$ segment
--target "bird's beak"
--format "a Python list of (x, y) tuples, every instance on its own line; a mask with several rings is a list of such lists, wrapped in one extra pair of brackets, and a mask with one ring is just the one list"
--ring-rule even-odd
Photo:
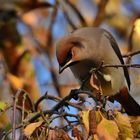
[(73, 61), (71, 60), (69, 61), (64, 65), (63, 66), (59, 66), (59, 74), (61, 74), (65, 69), (71, 65), (72, 62), (73, 64)]

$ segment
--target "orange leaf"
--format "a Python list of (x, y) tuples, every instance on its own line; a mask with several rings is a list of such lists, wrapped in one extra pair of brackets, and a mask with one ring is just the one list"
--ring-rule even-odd
[(119, 130), (116, 123), (114, 121), (105, 119), (104, 117), (97, 127), (97, 134), (99, 138), (99, 139), (108, 140), (116, 140), (118, 137)]
[(23, 88), (24, 84), (23, 80), (20, 78), (10, 73), (7, 73), (7, 77), (11, 84), (15, 89)]
[(43, 122), (44, 121), (38, 121), (40, 122), (31, 123), (28, 125), (26, 127), (23, 131), (25, 135), (25, 136), (30, 137), (35, 130), (36, 128), (40, 127)]

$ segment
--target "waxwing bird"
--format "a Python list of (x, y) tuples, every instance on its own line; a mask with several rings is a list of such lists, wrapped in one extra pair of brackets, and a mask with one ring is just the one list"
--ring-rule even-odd
[[(94, 27), (87, 27), (79, 29), (78, 29), (68, 35), (61, 38), (56, 44), (56, 53), (58, 62), (60, 67), (59, 69), (59, 73), (64, 72), (62, 71), (69, 67), (74, 75), (78, 80), (81, 84), (92, 68), (98, 68), (101, 64), (103, 61), (103, 64), (116, 65), (123, 65), (124, 63), (121, 53), (117, 44), (115, 40), (111, 34), (107, 31), (106, 30)], [(130, 80), (127, 68), (125, 67), (117, 67), (119, 68), (111, 67), (103, 67), (97, 72), (97, 76), (101, 84), (102, 92), (104, 96), (112, 96), (115, 100), (119, 101), (127, 113), (128, 115), (132, 115), (135, 116), (140, 115), (140, 106), (132, 97), (129, 93), (130, 85)], [(84, 89), (91, 90), (95, 91), (94, 90), (92, 86), (90, 84), (89, 79), (84, 86)]]

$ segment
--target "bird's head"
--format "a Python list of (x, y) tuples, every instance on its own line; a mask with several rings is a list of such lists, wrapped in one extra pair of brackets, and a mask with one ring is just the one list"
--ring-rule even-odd
[(76, 36), (72, 36), (70, 35), (65, 37), (64, 37), (59, 40), (56, 44), (56, 54), (59, 65), (59, 73), (62, 73), (66, 68), (76, 64), (80, 62), (80, 61), (84, 59), (83, 56), (86, 56), (84, 55), (83, 54), (85, 50), (83, 49), (85, 48), (83, 42), (84, 39), (80, 37)]

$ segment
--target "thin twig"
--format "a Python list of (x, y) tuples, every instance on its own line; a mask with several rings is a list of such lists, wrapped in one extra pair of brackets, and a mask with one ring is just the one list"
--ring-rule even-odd
[(64, 0), (66, 4), (67, 3), (75, 13), (79, 19), (82, 26), (87, 26), (86, 20), (85, 20), (83, 16), (79, 11), (75, 5), (70, 2), (70, 0)]
[(18, 90), (15, 96), (14, 97), (13, 110), (13, 119), (12, 132), (12, 139), (15, 140), (15, 135), (16, 131), (15, 133), (16, 123), (16, 105), (18, 101), (18, 98), (20, 94), (22, 91), (23, 90)]
[(131, 57), (135, 55), (140, 54), (140, 50), (136, 50), (136, 51), (128, 53), (129, 54), (125, 54), (123, 55), (124, 59), (126, 57)]
[(127, 68), (131, 67), (136, 68), (140, 68), (140, 64), (115, 64), (117, 65), (113, 64), (115, 65), (111, 64), (106, 64), (101, 66), (103, 67), (101, 68), (110, 67), (116, 67), (114, 68), (123, 67), (127, 67)]
[[(96, 68), (92, 68), (89, 73), (90, 74), (94, 72), (98, 72), (101, 68), (112, 67), (116, 68), (123, 67), (127, 67), (127, 68), (131, 67), (136, 68), (140, 68), (140, 64), (103, 64), (103, 62), (99, 65), (100, 66)], [(133, 53), (132, 55), (134, 55)]]
[(67, 13), (65, 9), (62, 5), (62, 9), (65, 17), (69, 24), (72, 28), (74, 30), (78, 29), (77, 28), (77, 27), (73, 22), (68, 14), (68, 11)]
[(98, 10), (95, 18), (93, 24), (93, 26), (99, 26), (102, 22), (104, 19), (106, 15), (105, 9), (108, 2), (108, 0), (102, 0), (104, 1), (100, 1), (100, 3), (98, 5)]
[[(56, 96), (48, 95), (46, 92), (46, 94), (39, 98), (35, 104), (35, 109), (37, 112), (38, 106), (43, 100), (47, 99), (52, 100), (58, 102), (62, 100), (62, 98)], [(81, 106), (71, 102), (67, 101), (66, 100), (67, 105), (69, 105), (76, 108), (80, 110), (82, 110), (82, 107)]]
[[(56, 112), (58, 112), (58, 111), (61, 107), (66, 106), (64, 105), (68, 103), (66, 102), (72, 99), (72, 98), (76, 99), (75, 98), (77, 99), (78, 94), (82, 94), (80, 93), (85, 94), (86, 94), (93, 98), (96, 102), (97, 100), (93, 95), (93, 93), (89, 91), (85, 91), (80, 89), (74, 89), (76, 90), (71, 90), (70, 94), (62, 99), (62, 100), (55, 105), (52, 109), (43, 111), (43, 114), (46, 115), (47, 114), (51, 116), (52, 115)], [(33, 116), (33, 117), (28, 120), (29, 123), (30, 121), (30, 123), (35, 121), (36, 120), (40, 117), (41, 117), (41, 113), (37, 113), (37, 114)]]
[(30, 110), (33, 112), (35, 111), (34, 107), (35, 109), (34, 104), (31, 98), (27, 92), (27, 90), (26, 92), (23, 88), (22, 90), (24, 93), (28, 102), (30, 106)]
[(20, 94), (25, 95), (28, 102), (30, 106), (31, 111), (35, 112), (33, 111), (35, 111), (34, 107), (34, 103), (33, 103), (31, 98), (27, 92), (28, 91), (26, 91), (23, 89), (19, 89), (17, 90), (21, 92), (18, 92), (17, 98), (18, 97), (19, 97)]
[(79, 116), (77, 114), (73, 114), (65, 112), (64, 112), (60, 114), (62, 115), (60, 116), (65, 117), (73, 117), (77, 119), (79, 119)]
[(39, 104), (45, 99), (47, 98), (47, 92), (37, 100), (34, 106), (35, 106), (35, 111), (39, 110), (38, 109)]
[[(5, 140), (9, 134), (14, 130), (12, 129), (11, 128), (8, 132), (4, 133), (1, 139), (1, 140)], [(15, 126), (15, 129), (19, 129), (19, 128), (23, 127), (23, 124), (19, 124), (21, 125)], [(13, 138), (13, 140), (14, 140), (14, 139)]]
[[(21, 89), (19, 89), (16, 94), (14, 98), (13, 111), (13, 119), (12, 132), (12, 136), (13, 140), (15, 140), (15, 136), (16, 122), (16, 111), (17, 107), (15, 106), (17, 106), (18, 98), (20, 94), (23, 94), (23, 96), (26, 96), (32, 108), (30, 108), (34, 110), (34, 106), (32, 102), (32, 101), (29, 96), (26, 92), (25, 90)], [(23, 111), (23, 110), (22, 109), (22, 111)]]
[(58, 80), (57, 75), (55, 69), (53, 65), (51, 53), (51, 51), (53, 44), (52, 46), (53, 40), (52, 31), (54, 26), (57, 15), (59, 3), (58, 0), (55, 0), (55, 2), (53, 10), (51, 17), (50, 22), (48, 29), (48, 36), (46, 36), (47, 38), (46, 46), (45, 49), (46, 47), (45, 51), (47, 54), (49, 62), (50, 67), (50, 71), (53, 83), (54, 83), (54, 87), (56, 90), (59, 96), (61, 93)]
[[(79, 122), (78, 120), (80, 120), (79, 116), (76, 114), (72, 114), (65, 112), (61, 113), (60, 115), (56, 116), (51, 119), (50, 123), (56, 119), (59, 118), (63, 117), (67, 122), (69, 126), (70, 125), (72, 124), (70, 123)], [(76, 121), (72, 122), (67, 119), (67, 117), (73, 117), (77, 119)]]
[[(14, 105), (8, 105), (10, 106), (6, 107), (7, 108), (3, 110), (5, 111), (0, 112), (0, 116), (3, 115), (1, 114), (7, 111), (12, 108), (13, 108)], [(16, 104), (16, 109), (17, 109), (22, 112), (23, 108), (21, 106), (17, 105)], [(28, 114), (28, 111), (24, 109), (24, 113)]]
[(25, 110), (24, 112), (25, 109), (25, 105), (26, 95), (24, 93), (22, 103), (22, 117), (21, 115), (22, 118), (21, 119), (23, 123), (24, 117), (25, 112), (24, 114)]

